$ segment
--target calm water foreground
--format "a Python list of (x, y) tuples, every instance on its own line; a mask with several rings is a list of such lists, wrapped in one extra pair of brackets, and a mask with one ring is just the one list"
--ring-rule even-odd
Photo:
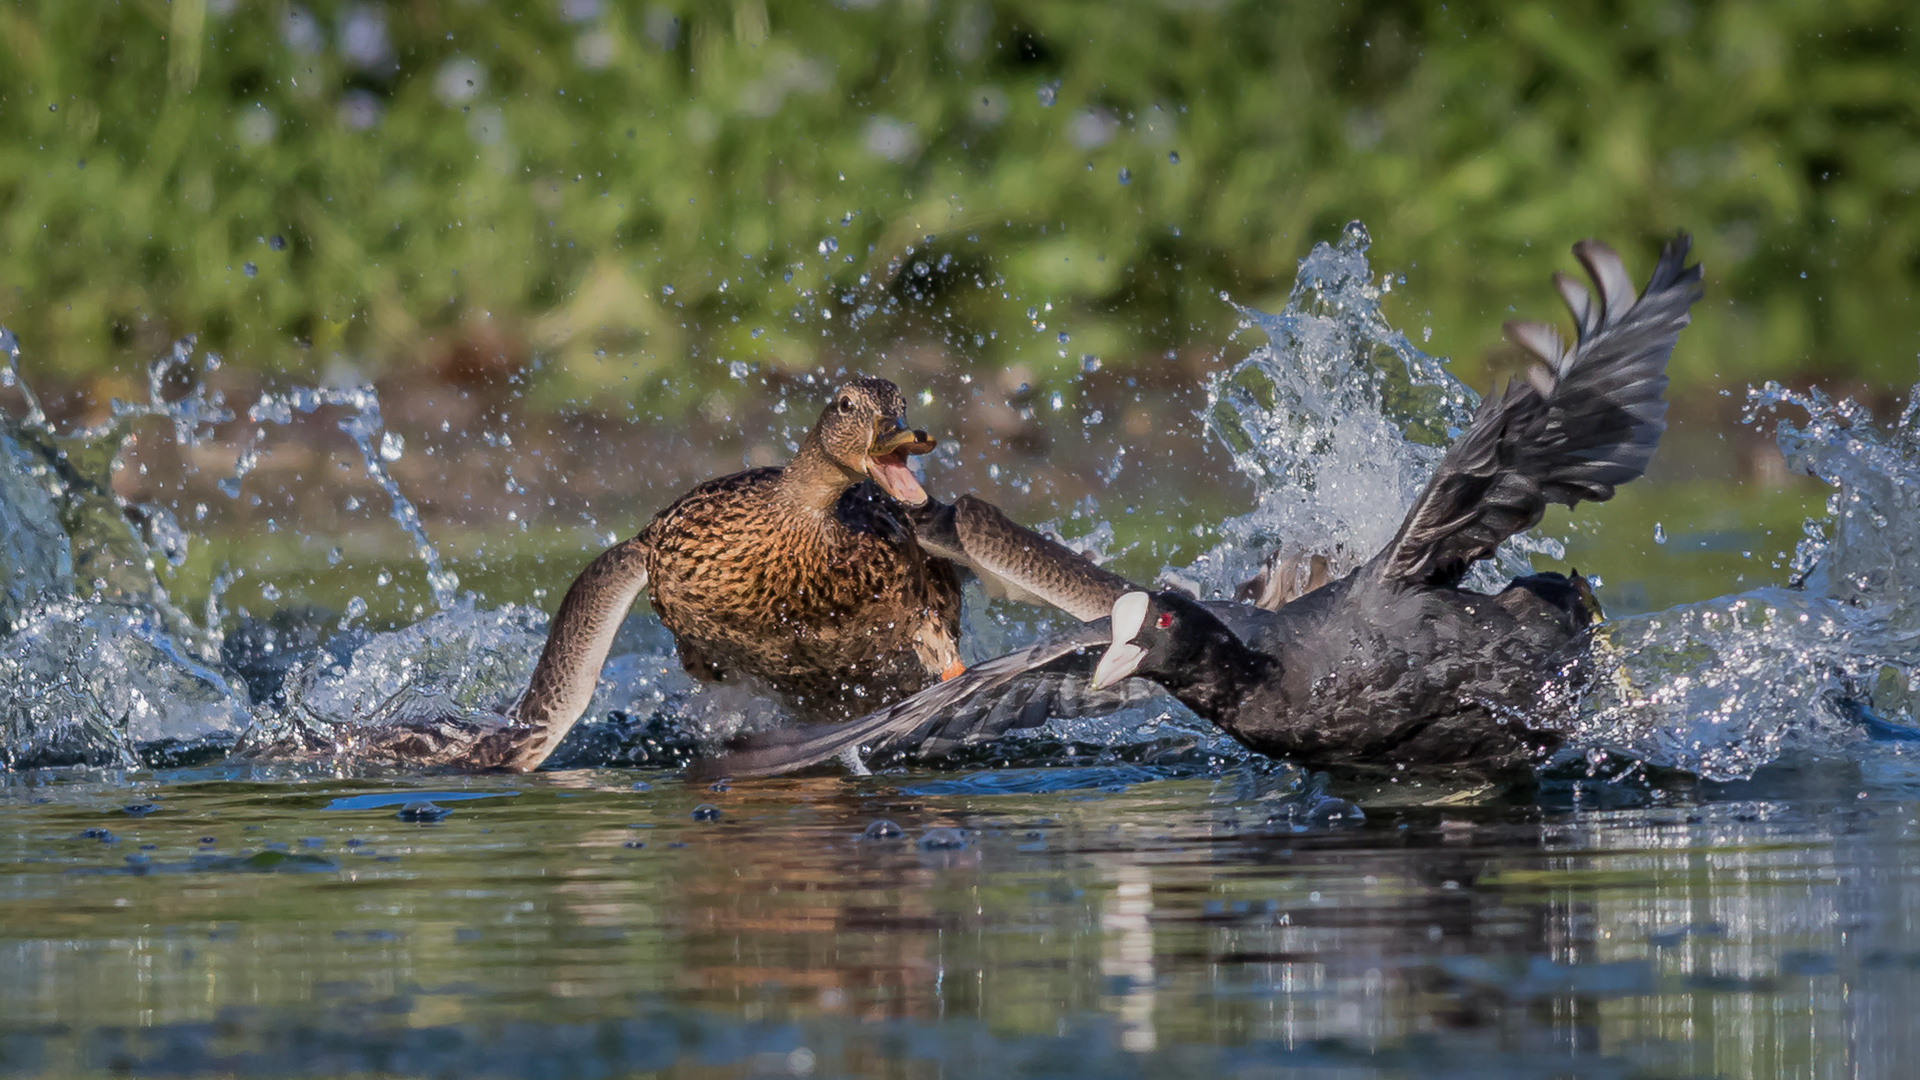
[(769, 781), (713, 790), (667, 774), (602, 769), (511, 778), (338, 778), (217, 770), (119, 774), (54, 770), (10, 776), (0, 790), (0, 1071), (10, 1075), (802, 1076), (1265, 1076), (1362, 1077), (1899, 1076), (1920, 1048), (1909, 1006), (1920, 986), (1920, 774), (1891, 752), (1871, 764), (1808, 766), (1713, 789), (1596, 788), (1518, 803), (1428, 792), (1406, 806), (1356, 793), (1364, 812), (1280, 767), (1181, 777), (1123, 765)]

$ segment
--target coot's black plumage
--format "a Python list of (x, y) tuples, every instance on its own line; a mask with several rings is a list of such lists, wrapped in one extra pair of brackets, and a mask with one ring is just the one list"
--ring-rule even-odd
[(1099, 691), (1129, 678), (1149, 678), (1255, 751), (1317, 767), (1393, 770), (1439, 766), (1489, 772), (1540, 758), (1560, 737), (1526, 722), (1559, 657), (1597, 614), (1583, 579), (1548, 573), (1519, 578), (1495, 596), (1460, 588), (1468, 569), (1503, 541), (1538, 522), (1548, 504), (1607, 500), (1618, 485), (1642, 476), (1665, 425), (1666, 363), (1702, 289), (1700, 267), (1685, 265), (1690, 243), (1684, 234), (1666, 245), (1644, 293), (1637, 298), (1618, 256), (1597, 241), (1582, 241), (1573, 250), (1599, 288), (1598, 301), (1562, 274), (1555, 281), (1574, 315), (1578, 336), (1571, 349), (1545, 324), (1508, 324), (1508, 336), (1543, 362), (1526, 377), (1487, 399), (1440, 465), (1392, 542), (1361, 567), (1273, 611), (1167, 593), (1129, 592), (1114, 602), (1111, 617), (1046, 638), (879, 712), (829, 728), (772, 734), (715, 763), (715, 771), (743, 775), (785, 772), (831, 758), (850, 746), (912, 752), (926, 758), (1043, 718), (1017, 707), (1018, 699), (1069, 700), (1066, 688)]

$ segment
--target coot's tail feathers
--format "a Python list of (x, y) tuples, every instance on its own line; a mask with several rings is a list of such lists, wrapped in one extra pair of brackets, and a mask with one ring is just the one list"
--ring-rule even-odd
[(1120, 707), (1139, 697), (1124, 684), (1104, 692), (1091, 690), (1088, 680), (1101, 652), (1111, 642), (1107, 619), (1103, 619), (1050, 635), (1026, 647), (982, 663), (887, 708), (844, 723), (779, 729), (749, 737), (729, 753), (700, 767), (701, 775), (739, 777), (780, 775), (834, 759), (848, 749), (861, 748), (874, 753), (910, 751), (923, 758), (937, 756), (965, 744), (988, 740), (1020, 728), (1037, 726), (1051, 717), (1094, 715)]
[(1575, 280), (1556, 274), (1556, 285), (1574, 315), (1578, 339), (1566, 349), (1557, 329), (1542, 323), (1508, 323), (1508, 337), (1541, 361), (1526, 376), (1483, 402), (1467, 432), (1454, 443), (1394, 540), (1373, 563), (1382, 580), (1413, 584), (1456, 584), (1475, 561), (1490, 556), (1503, 540), (1538, 523), (1547, 505), (1609, 500), (1617, 486), (1643, 475), (1665, 426), (1666, 367), (1679, 333), (1690, 321), (1689, 307), (1702, 296), (1700, 265), (1685, 265), (1691, 240), (1683, 233), (1667, 243), (1645, 291), (1637, 298), (1619, 257), (1604, 244), (1585, 239), (1572, 249), (1600, 290), (1597, 302)]

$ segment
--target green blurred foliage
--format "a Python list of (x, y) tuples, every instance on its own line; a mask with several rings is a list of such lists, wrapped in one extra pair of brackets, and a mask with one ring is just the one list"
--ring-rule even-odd
[(1473, 378), (1509, 312), (1553, 314), (1544, 276), (1580, 235), (1608, 238), (1642, 274), (1659, 236), (1694, 229), (1715, 298), (1675, 363), (1683, 389), (1815, 371), (1903, 385), (1913, 377), (1920, 100), (1912, 10), (1892, 0), (1691, 5), (1675, 0), (1583, 4), (1347, 3), (782, 2), (486, 5), (452, 1), (294, 5), (233, 0), (132, 0), (119, 4), (0, 3), (0, 317), (26, 341), (30, 367), (82, 376), (143, 360), (172, 335), (193, 331), (237, 365), (314, 376), (341, 353), (369, 368), (539, 358), (535, 386), (550, 400), (698, 391), (728, 378), (726, 362), (832, 365), (849, 321), (882, 339), (941, 337), (970, 364), (1025, 367), (1039, 383), (1064, 384), (1088, 353), (1139, 364), (1185, 342), (1225, 342), (1236, 316), (1218, 295), (1276, 308), (1300, 256), (1353, 217), (1371, 226), (1375, 265), (1406, 271), (1404, 325), (1427, 325)]

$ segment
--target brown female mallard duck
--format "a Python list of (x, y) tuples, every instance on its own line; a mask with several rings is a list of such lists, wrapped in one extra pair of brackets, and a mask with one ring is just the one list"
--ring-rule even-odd
[(656, 515), (637, 535), (602, 554), (579, 576), (552, 623), (549, 641), (515, 718), (536, 723), (585, 708), (613, 632), (642, 588), (675, 640), (686, 671), (705, 682), (751, 681), (765, 687), (802, 719), (856, 715), (876, 701), (891, 701), (961, 669), (957, 652), (960, 586), (952, 564), (924, 554), (896, 499), (924, 503), (927, 497), (906, 465), (908, 455), (933, 449), (933, 439), (906, 426), (904, 397), (891, 381), (861, 377), (839, 388), (790, 463), (753, 469), (703, 482)]
[(905, 423), (905, 398), (893, 382), (861, 377), (839, 388), (792, 460), (783, 467), (752, 469), (702, 483), (655, 516), (637, 535), (598, 556), (576, 580), (552, 621), (543, 655), (508, 727), (457, 753), (454, 765), (531, 769), (544, 760), (587, 706), (618, 625), (642, 589), (675, 639), (684, 667), (702, 681), (751, 681), (767, 688), (802, 720), (840, 719), (882, 707), (963, 670), (958, 654), (961, 568), (975, 572), (992, 594), (1056, 606), (1081, 619), (1099, 617), (1133, 584), (1004, 517), (993, 505), (966, 495), (948, 505), (929, 498), (907, 466), (907, 456), (931, 451), (936, 441)]
[[(541, 764), (585, 711), (618, 628), (643, 589), (675, 639), (684, 667), (703, 681), (750, 681), (774, 693), (802, 720), (842, 719), (888, 705), (962, 669), (958, 652), (961, 570), (974, 572), (992, 596), (1051, 605), (1083, 620), (1102, 617), (1133, 584), (1007, 518), (994, 506), (968, 495), (947, 504), (929, 498), (907, 467), (908, 455), (929, 452), (936, 442), (906, 425), (904, 396), (885, 379), (860, 378), (840, 387), (793, 459), (785, 467), (752, 469), (702, 483), (662, 511), (635, 536), (601, 553), (577, 576), (550, 624), (546, 645), (524, 694), (503, 721), (487, 716), (407, 718), (377, 725), (354, 735), (354, 754), (363, 760), (459, 768), (531, 770)], [(328, 739), (247, 748), (263, 756), (324, 753)]]
[(702, 483), (656, 516), (631, 543), (641, 545), (649, 599), (664, 624), (674, 633), (685, 669), (702, 681), (756, 680), (804, 719), (859, 715), (867, 702), (896, 698), (961, 669), (957, 650), (961, 588), (952, 564), (923, 552), (899, 505), (927, 500), (905, 463), (908, 455), (933, 449), (933, 439), (905, 425), (905, 399), (891, 381), (864, 377), (840, 387), (792, 460), (783, 467), (754, 469)]

